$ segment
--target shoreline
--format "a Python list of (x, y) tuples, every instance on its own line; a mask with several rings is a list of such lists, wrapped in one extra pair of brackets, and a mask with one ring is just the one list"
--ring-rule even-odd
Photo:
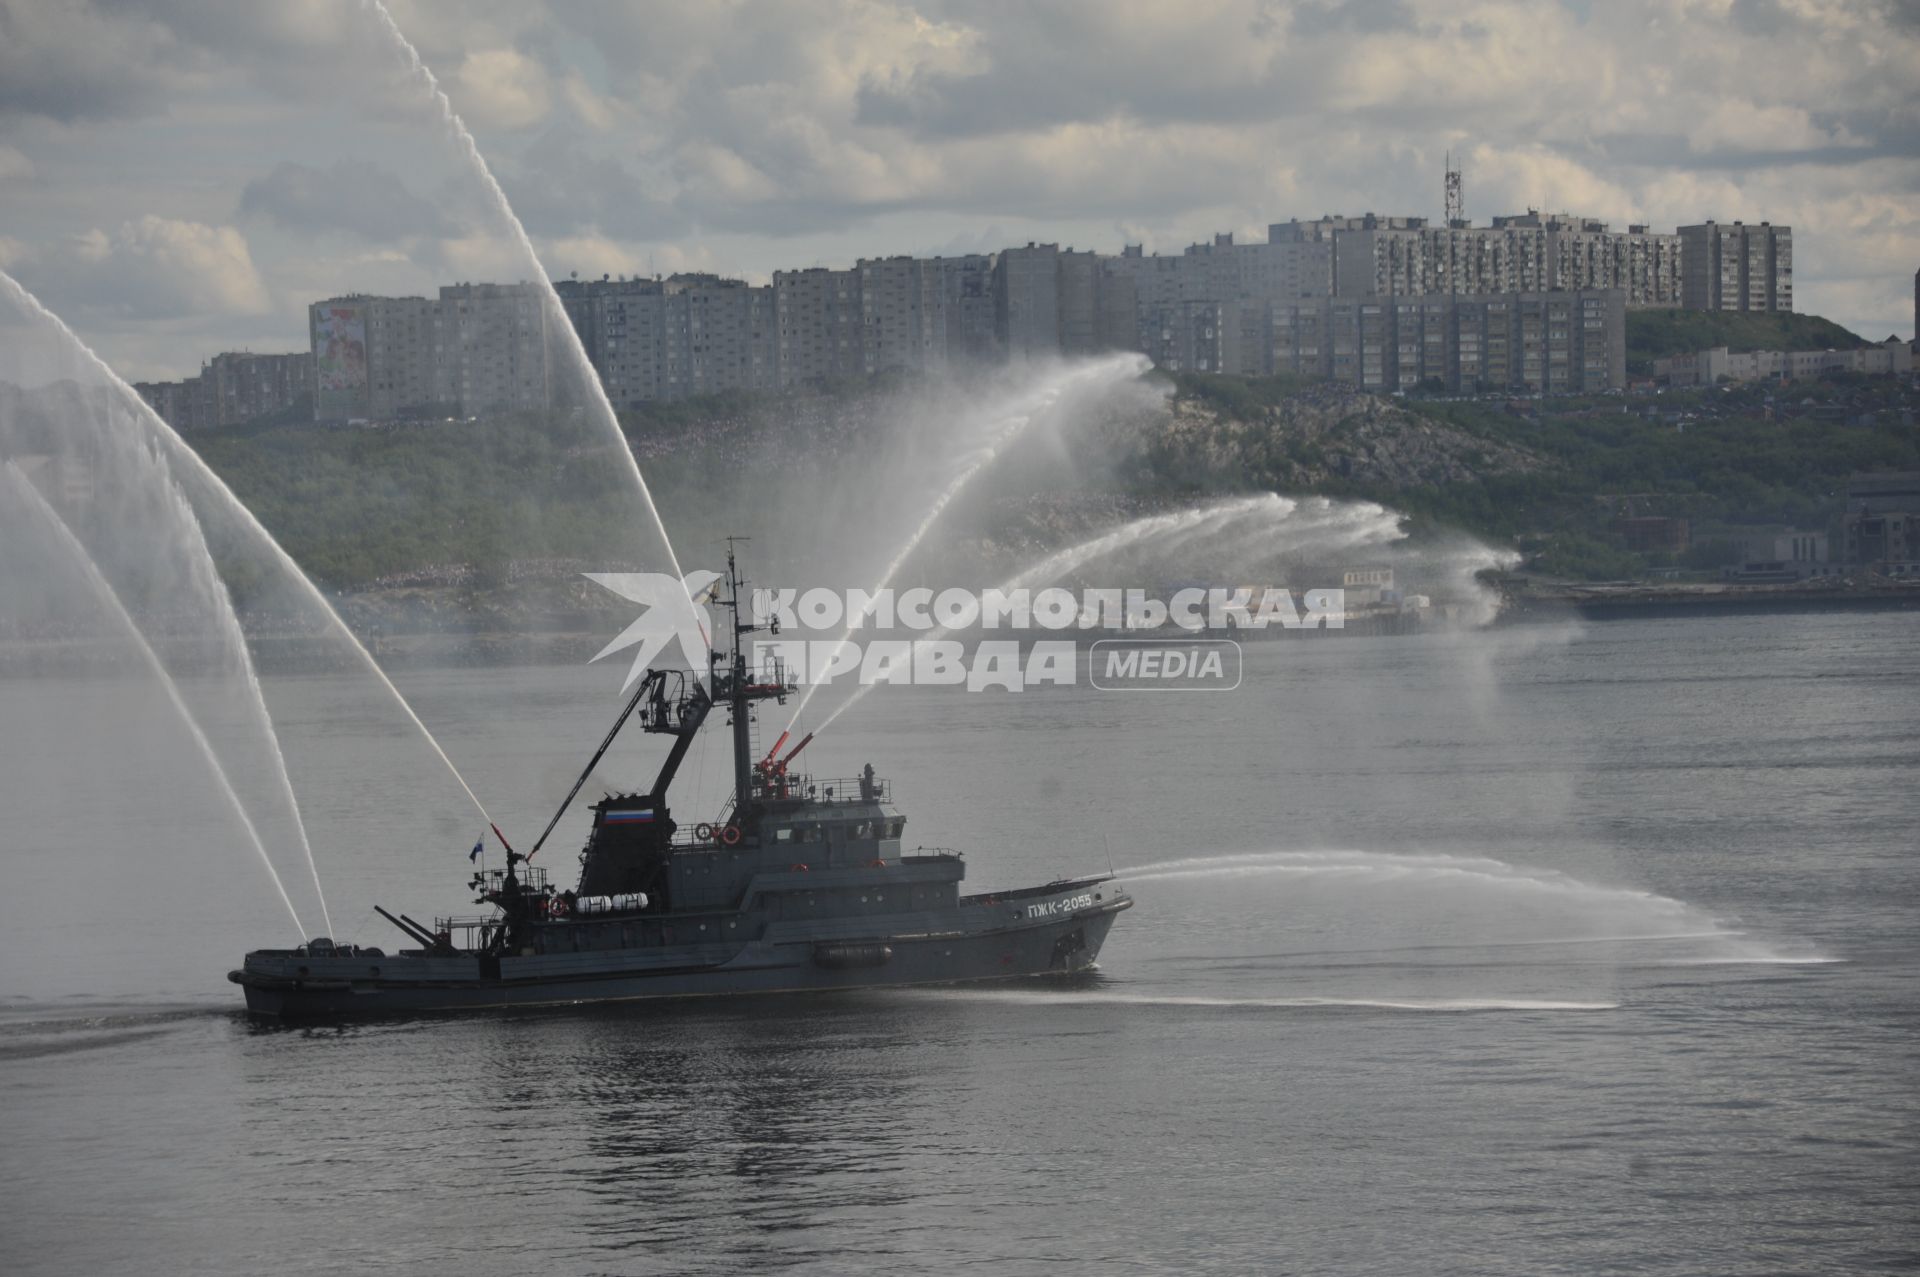
[(1539, 590), (1506, 591), (1496, 625), (1562, 621), (1574, 617), (1597, 621), (1693, 616), (1920, 610), (1920, 585), (1836, 586), (1714, 584), (1702, 586), (1597, 586)]

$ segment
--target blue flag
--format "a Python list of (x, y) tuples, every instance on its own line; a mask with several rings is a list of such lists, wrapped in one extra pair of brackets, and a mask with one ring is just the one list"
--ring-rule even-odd
[(484, 834), (482, 838), (477, 840), (469, 854), (470, 862), (476, 861), (482, 855), (484, 847)]

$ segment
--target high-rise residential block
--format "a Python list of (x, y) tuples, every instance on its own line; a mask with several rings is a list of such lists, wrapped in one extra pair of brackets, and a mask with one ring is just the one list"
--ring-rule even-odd
[(137, 383), (134, 390), (175, 430), (186, 431), (242, 424), (289, 411), (312, 394), (313, 364), (311, 353), (259, 354), (251, 352), (221, 352), (205, 363), (199, 375), (179, 382)]
[(1255, 339), (1242, 341), (1242, 371), (1321, 376), (1351, 382), (1362, 389), (1384, 393), (1426, 387), (1460, 392), (1597, 393), (1625, 386), (1625, 295), (1620, 289), (1457, 296), (1333, 298), (1303, 303), (1269, 303), (1266, 315), (1238, 321)]
[(996, 264), (995, 288), (997, 329), (1007, 357), (1019, 362), (1061, 354), (1059, 245), (1030, 243), (1024, 247), (1001, 251)]
[(1710, 221), (1680, 228), (1682, 274), (1681, 303), (1686, 309), (1743, 312), (1791, 312), (1793, 308), (1792, 228), (1770, 224), (1720, 223)]

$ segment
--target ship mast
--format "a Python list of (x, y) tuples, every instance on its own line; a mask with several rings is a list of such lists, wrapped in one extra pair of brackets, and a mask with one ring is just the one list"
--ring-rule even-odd
[[(730, 667), (725, 676), (714, 678), (714, 700), (726, 700), (731, 710), (734, 777), (734, 822), (745, 825), (752, 812), (753, 774), (750, 701), (773, 698), (784, 703), (789, 687), (778, 668), (769, 671), (768, 681), (756, 684), (750, 680), (746, 636), (763, 629), (778, 633), (777, 620), (763, 626), (752, 624), (748, 612), (747, 582), (738, 573), (735, 544), (748, 538), (728, 536), (727, 569), (728, 596), (715, 601), (731, 611), (732, 649), (727, 659)], [(716, 650), (710, 658), (717, 667), (721, 657)]]

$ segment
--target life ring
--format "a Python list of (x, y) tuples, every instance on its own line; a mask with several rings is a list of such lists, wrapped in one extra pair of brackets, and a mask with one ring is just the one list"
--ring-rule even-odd
[(741, 838), (741, 832), (738, 826), (729, 824), (720, 831), (720, 841), (727, 846), (732, 846), (738, 844)]
[(567, 901), (561, 897), (552, 897), (548, 906), (550, 915), (557, 918), (564, 917), (569, 913), (569, 907)]
[(696, 825), (694, 832), (697, 839), (702, 842), (711, 841), (715, 832), (715, 827), (710, 823), (703, 822)]

